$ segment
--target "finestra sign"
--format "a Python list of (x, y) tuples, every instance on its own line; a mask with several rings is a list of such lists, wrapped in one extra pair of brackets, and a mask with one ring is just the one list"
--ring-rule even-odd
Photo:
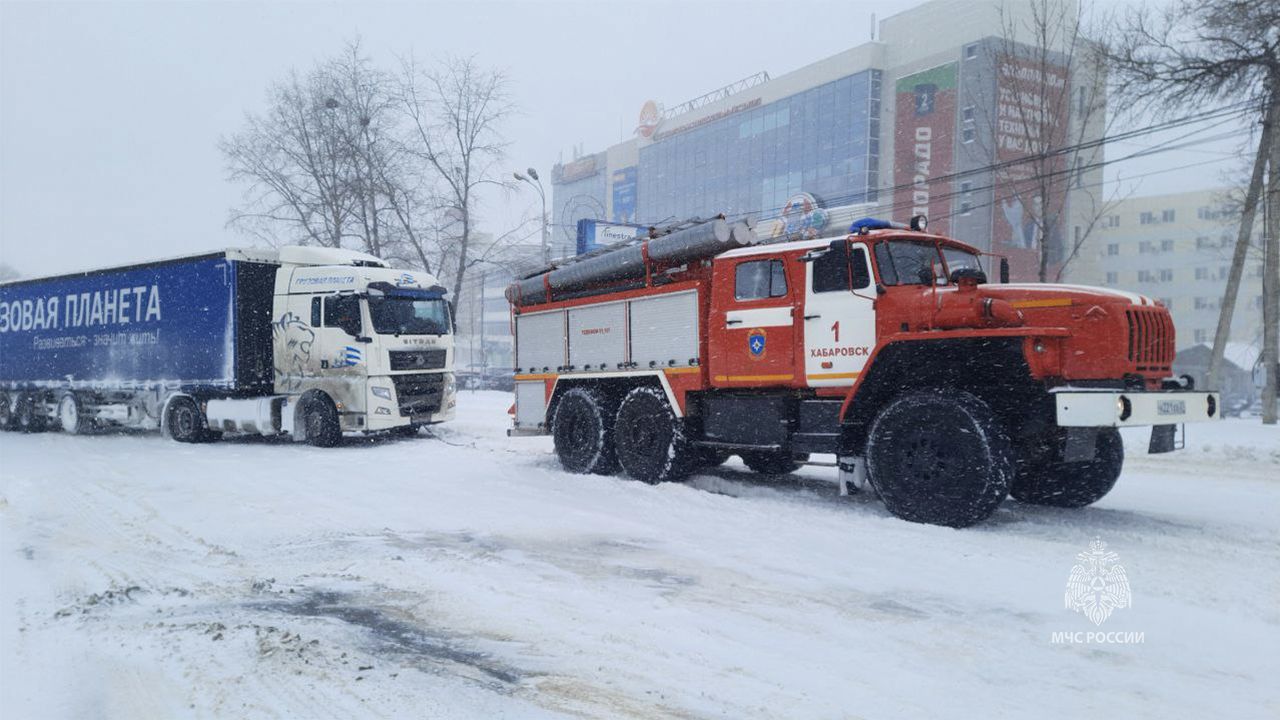
[(61, 296), (55, 295), (0, 303), (0, 333), (38, 330), (83, 328), (157, 321), (161, 320), (161, 300), (159, 286), (153, 284), (68, 294)]

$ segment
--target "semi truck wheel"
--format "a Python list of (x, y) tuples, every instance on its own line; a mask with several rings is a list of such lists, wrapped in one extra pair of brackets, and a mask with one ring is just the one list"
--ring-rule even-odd
[(92, 421), (84, 412), (83, 404), (73, 392), (66, 392), (59, 401), (57, 412), (59, 422), (63, 431), (73, 435), (80, 435), (89, 432), (92, 428)]
[(606, 398), (602, 392), (584, 387), (574, 387), (567, 390), (559, 400), (552, 423), (552, 433), (555, 450), (563, 468), (572, 473), (612, 474), (618, 469), (613, 440), (614, 421)]
[(176, 441), (187, 443), (195, 443), (204, 442), (211, 439), (211, 434), (208, 430), (206, 419), (194, 398), (184, 396), (174, 398), (169, 402), (166, 412), (165, 425), (170, 437)]
[[(1017, 474), (1010, 488), (1010, 494), (1021, 503), (1067, 508), (1077, 508), (1089, 505), (1104, 497), (1114, 486), (1120, 474), (1124, 459), (1124, 447), (1117, 428), (1104, 428), (1097, 434), (1094, 459), (1081, 462), (1067, 462), (1054, 460), (1032, 459), (1019, 463)], [(1058, 444), (1050, 458), (1062, 457), (1061, 447), (1066, 441), (1065, 432), (1057, 432), (1052, 440)]]
[(38, 395), (30, 393), (24, 393), (18, 396), (15, 411), (16, 426), (19, 430), (26, 433), (42, 432), (46, 427), (46, 418), (40, 411)]
[(614, 439), (618, 461), (628, 476), (649, 483), (657, 483), (682, 479), (691, 472), (696, 461), (695, 452), (685, 435), (682, 421), (676, 417), (661, 388), (646, 385), (631, 389), (621, 402), (614, 425)]
[(1006, 496), (1015, 473), (1014, 452), (1005, 430), (987, 404), (968, 392), (950, 389), (932, 389), (905, 393), (889, 403), (873, 421), (868, 439), (867, 456), (870, 482), (892, 514), (909, 521), (955, 527), (968, 527), (990, 516)]
[(753, 452), (743, 452), (741, 456), (745, 464), (752, 470), (760, 474), (773, 475), (789, 474), (799, 469), (803, 463), (809, 459), (809, 455), (805, 453), (792, 453), (788, 451), (755, 451)]
[(299, 415), (304, 429), (306, 442), (315, 447), (334, 447), (340, 444), (343, 436), (337, 410), (327, 397), (318, 397), (313, 395), (302, 400), (299, 409)]

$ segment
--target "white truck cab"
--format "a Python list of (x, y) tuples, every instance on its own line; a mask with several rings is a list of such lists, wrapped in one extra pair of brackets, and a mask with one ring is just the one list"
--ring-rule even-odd
[(343, 432), (372, 432), (402, 428), (409, 432), (420, 426), (449, 420), (454, 416), (456, 400), (453, 366), (452, 316), (444, 289), (430, 273), (391, 269), (382, 259), (354, 251), (309, 247), (288, 247), (280, 249), (273, 304), (274, 391), (287, 398), (281, 410), (281, 426), (296, 438), (323, 444)]

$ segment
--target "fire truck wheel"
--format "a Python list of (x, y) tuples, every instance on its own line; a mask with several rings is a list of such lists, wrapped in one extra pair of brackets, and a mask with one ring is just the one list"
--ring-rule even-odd
[(343, 437), (338, 413), (332, 402), (324, 394), (302, 398), (298, 411), (304, 430), (306, 442), (315, 447), (334, 447), (340, 444)]
[(1005, 498), (1015, 472), (1014, 453), (1006, 431), (986, 403), (968, 392), (950, 389), (931, 389), (904, 393), (883, 408), (871, 426), (867, 449), (869, 480), (891, 513), (909, 521), (964, 528), (988, 518)]
[(613, 417), (605, 395), (597, 390), (585, 387), (574, 387), (567, 390), (559, 400), (552, 424), (552, 433), (555, 450), (563, 468), (572, 473), (612, 474), (618, 469), (613, 444)]
[(0, 392), (0, 431), (13, 429), (14, 425), (14, 418), (12, 410), (11, 399), (8, 393)]
[[(1017, 475), (1012, 484), (1010, 494), (1021, 503), (1067, 508), (1077, 508), (1089, 505), (1102, 498), (1114, 487), (1123, 466), (1124, 450), (1120, 434), (1116, 428), (1105, 428), (1097, 434), (1094, 459), (1082, 462), (1042, 461), (1028, 461), (1019, 464)], [(1054, 441), (1065, 444), (1065, 433), (1055, 433)], [(1054, 457), (1061, 457), (1061, 452), (1055, 452)]]
[(662, 390), (653, 386), (640, 386), (629, 391), (620, 405), (614, 426), (617, 457), (626, 475), (651, 484), (682, 479), (692, 471), (697, 458), (685, 435), (682, 421), (675, 416)]
[(15, 418), (18, 429), (25, 433), (43, 432), (46, 426), (46, 418), (39, 412), (39, 398), (33, 393), (22, 393), (18, 398), (15, 410)]
[(788, 451), (759, 451), (755, 452), (743, 452), (741, 456), (745, 464), (752, 470), (758, 473), (768, 475), (779, 475), (792, 473), (800, 468), (803, 462), (807, 461), (809, 457), (807, 453), (792, 453)]

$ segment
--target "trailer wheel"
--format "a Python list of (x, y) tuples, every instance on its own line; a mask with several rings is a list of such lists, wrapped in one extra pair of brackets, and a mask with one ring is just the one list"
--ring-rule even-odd
[(23, 393), (18, 396), (15, 412), (16, 423), (19, 430), (25, 433), (43, 432), (46, 428), (46, 419), (39, 411), (39, 397), (31, 393)]
[(810, 456), (806, 453), (794, 453), (787, 451), (748, 451), (741, 454), (744, 463), (752, 470), (758, 473), (768, 475), (779, 475), (792, 473), (800, 468), (803, 462), (807, 461)]
[[(1114, 486), (1120, 474), (1124, 460), (1124, 447), (1117, 428), (1104, 428), (1097, 435), (1094, 460), (1079, 462), (1069, 462), (1039, 459), (1019, 463), (1017, 474), (1010, 489), (1010, 494), (1021, 503), (1066, 508), (1077, 508), (1089, 505), (1104, 497)], [(1066, 443), (1065, 433), (1056, 433), (1052, 441), (1062, 444)], [(1060, 446), (1055, 448), (1051, 458), (1061, 457)]]
[(15, 421), (13, 410), (12, 401), (8, 393), (0, 392), (0, 431), (6, 431), (14, 428)]
[(650, 483), (656, 483), (682, 479), (692, 471), (697, 458), (684, 432), (683, 423), (673, 412), (662, 390), (654, 386), (644, 385), (631, 389), (621, 402), (614, 425), (615, 443), (618, 460), (626, 474), (635, 479)]
[(1006, 431), (986, 403), (970, 393), (951, 389), (930, 389), (902, 394), (879, 412), (870, 429), (867, 450), (869, 481), (892, 514), (908, 521), (964, 528), (988, 518), (1005, 498), (1015, 472), (1014, 454)]
[(303, 398), (298, 410), (307, 443), (316, 447), (334, 447), (340, 444), (343, 437), (338, 413), (332, 402), (325, 396), (310, 395)]
[(197, 443), (209, 441), (213, 436), (208, 429), (206, 418), (193, 397), (179, 396), (169, 401), (166, 412), (165, 427), (171, 438), (178, 442), (191, 443)]
[(567, 389), (558, 401), (552, 424), (552, 433), (555, 450), (563, 468), (572, 473), (612, 474), (617, 471), (617, 461), (614, 446), (614, 420), (605, 395), (597, 390), (580, 386)]
[(57, 415), (62, 430), (68, 434), (77, 435), (85, 434), (91, 430), (93, 425), (92, 421), (84, 412), (83, 404), (73, 392), (65, 392), (59, 401)]

